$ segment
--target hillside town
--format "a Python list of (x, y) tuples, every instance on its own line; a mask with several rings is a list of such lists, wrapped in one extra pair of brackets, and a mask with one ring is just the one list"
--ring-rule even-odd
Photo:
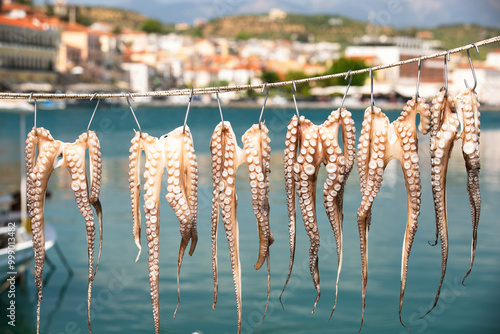
[[(142, 92), (187, 87), (201, 87), (223, 85), (262, 84), (265, 79), (264, 73), (276, 73), (277, 78), (283, 79), (292, 73), (313, 76), (324, 74), (339, 58), (362, 60), (367, 67), (391, 63), (443, 51), (442, 44), (429, 33), (421, 32), (415, 37), (393, 37), (369, 35), (359, 36), (346, 47), (331, 42), (302, 40), (207, 37), (196, 37), (182, 32), (192, 26), (204, 25), (206, 21), (198, 20), (192, 24), (176, 24), (174, 32), (163, 34), (127, 29), (116, 30), (110, 23), (95, 22), (88, 26), (76, 22), (77, 7), (62, 0), (54, 1), (54, 15), (49, 16), (28, 6), (4, 0), (0, 4), (0, 90), (5, 91), (28, 92), (80, 92), (111, 91)], [(377, 72), (375, 78), (376, 96), (389, 100), (414, 95), (418, 71), (416, 63)], [(500, 48), (488, 53), (484, 61), (474, 61), (480, 99), (491, 105), (500, 105), (500, 97), (497, 93), (500, 89)], [(444, 63), (442, 57), (422, 62), (419, 92), (423, 97), (432, 97), (444, 83)], [(452, 55), (448, 67), (448, 79), (450, 90), (457, 91), (464, 87), (464, 80), (473, 81), (467, 56), (464, 52)], [(312, 99), (323, 100), (344, 92), (345, 87), (327, 87), (312, 84), (308, 93)], [(369, 79), (364, 86), (352, 87), (350, 93), (358, 102), (370, 94)], [(273, 8), (265, 19), (270, 21), (283, 19), (288, 13)], [(223, 94), (223, 98), (234, 101), (249, 98), (245, 92)], [(176, 103), (175, 97), (164, 102)], [(331, 24), (340, 24), (333, 19)]]

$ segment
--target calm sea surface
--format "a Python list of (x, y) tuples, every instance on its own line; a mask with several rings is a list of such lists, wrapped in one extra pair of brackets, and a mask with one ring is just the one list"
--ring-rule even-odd
[[(271, 247), (271, 299), (266, 319), (258, 326), (265, 305), (267, 273), (264, 266), (260, 271), (253, 270), (258, 254), (258, 237), (255, 219), (253, 215), (246, 167), (242, 166), (237, 174), (238, 210), (242, 269), (243, 333), (356, 333), (359, 329), (361, 309), (361, 284), (359, 242), (355, 212), (360, 202), (359, 180), (355, 166), (347, 183), (344, 202), (344, 257), (337, 308), (331, 321), (327, 322), (333, 305), (337, 265), (333, 234), (318, 195), (318, 217), (321, 240), (319, 259), (322, 295), (314, 315), (311, 311), (316, 294), (308, 268), (308, 241), (299, 213), (295, 264), (290, 283), (283, 297), (284, 310), (278, 300), (287, 273), (289, 253), (286, 204), (282, 166), (282, 157), (286, 124), (294, 112), (290, 109), (268, 108), (264, 116), (271, 135), (272, 163), (270, 202), (271, 208), (271, 226), (276, 241)], [(500, 173), (500, 113), (482, 113), (480, 188), (483, 197), (475, 265), (465, 287), (460, 283), (470, 264), (471, 223), (464, 164), (459, 145), (455, 147), (448, 173), (449, 261), (440, 301), (435, 310), (424, 319), (420, 319), (433, 302), (441, 272), (440, 246), (430, 247), (427, 240), (434, 240), (435, 224), (430, 181), (428, 138), (419, 134), (422, 183), (422, 204), (418, 230), (410, 258), (407, 287), (402, 314), (403, 320), (413, 333), (498, 333), (500, 329), (500, 229), (499, 225)], [(94, 333), (152, 333), (154, 329), (147, 271), (147, 253), (143, 253), (138, 263), (134, 262), (137, 252), (132, 235), (132, 222), (128, 184), (128, 151), (136, 124), (127, 107), (106, 107), (98, 110), (91, 129), (97, 130), (102, 146), (103, 162), (101, 200), (104, 212), (104, 238), (101, 262), (93, 286), (92, 323)], [(237, 333), (236, 305), (225, 234), (219, 231), (219, 295), (217, 309), (212, 309), (213, 286), (211, 264), (210, 212), (212, 189), (209, 144), (212, 131), (220, 120), (217, 108), (193, 108), (187, 122), (193, 134), (200, 175), (198, 225), (199, 243), (193, 256), (184, 258), (181, 274), (181, 304), (176, 319), (172, 317), (177, 303), (176, 264), (180, 238), (178, 221), (166, 200), (161, 200), (160, 301), (161, 333)], [(48, 184), (52, 196), (46, 203), (46, 221), (54, 226), (58, 234), (58, 243), (74, 272), (74, 276), (68, 275), (54, 248), (47, 253), (56, 269), (45, 266), (41, 322), (41, 333), (86, 333), (87, 249), (84, 222), (77, 208), (66, 171), (56, 170)], [(385, 173), (382, 188), (374, 204), (369, 250), (369, 277), (363, 333), (409, 333), (398, 321), (401, 250), (406, 218), (406, 194), (399, 164), (392, 161)], [(0, 195), (15, 191), (19, 183), (19, 118), (15, 115), (0, 113)], [(6, 293), (0, 295), (0, 333), (32, 333), (36, 331), (36, 289), (31, 266), (25, 279), (16, 286), (16, 327), (7, 326), (6, 311), (8, 300)], [(86, 129), (93, 108), (68, 109), (63, 111), (39, 111), (37, 125), (47, 128), (56, 139), (72, 143)], [(158, 108), (138, 107), (136, 112), (143, 131), (159, 137), (184, 123), (185, 108)], [(238, 138), (258, 120), (260, 109), (226, 109), (223, 118), (230, 121)], [(328, 117), (329, 110), (303, 109), (301, 113), (318, 125)], [(362, 120), (362, 110), (354, 110), (354, 115), (358, 136)], [(317, 187), (322, 187), (326, 174), (322, 168)], [(386, 112), (393, 121), (398, 115), (398, 111)], [(32, 118), (28, 117), (28, 128), (32, 127)]]

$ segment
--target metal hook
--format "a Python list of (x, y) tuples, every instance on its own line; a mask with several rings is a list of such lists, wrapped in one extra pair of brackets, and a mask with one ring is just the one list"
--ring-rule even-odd
[(417, 83), (415, 96), (415, 100), (417, 101), (419, 96), (419, 85), (420, 81), (421, 65), (421, 55), (419, 55), (418, 62), (418, 68)]
[(188, 115), (189, 113), (192, 100), (193, 96), (194, 89), (192, 86), (191, 90), (188, 103), (187, 109), (184, 122), (183, 131), (182, 133), (185, 134), (185, 130), (187, 122)]
[(445, 78), (445, 92), (447, 95), (448, 91), (448, 77), (447, 62), (450, 61), (450, 53), (449, 49), (446, 49), (447, 53), (447, 55), (445, 55), (444, 60)]
[[(100, 98), (98, 98), (97, 103), (90, 119), (87, 129), (87, 133), (89, 132), (90, 126), (93, 120), (95, 114), (100, 102)], [(93, 98), (97, 96), (97, 93), (95, 93), (91, 98), (90, 100), (91, 102)]]
[(220, 114), (222, 125), (222, 131), (224, 128), (224, 122), (221, 106), (219, 94), (221, 91), (220, 92), (220, 87), (218, 87), (218, 91), (216, 92), (216, 96), (218, 104)]
[(296, 88), (295, 81), (296, 80), (292, 79), (292, 86), (291, 84), (292, 91), (292, 95), (296, 111), (296, 114), (299, 119), (300, 119), (300, 115), (299, 113), (297, 104), (295, 94)]
[[(470, 49), (468, 49), (467, 52), (469, 62), (470, 66), (473, 76), (474, 81), (474, 85), (472, 89), (474, 92), (477, 86), (477, 79), (470, 54)], [(476, 44), (475, 43), (471, 43), (476, 49), (476, 50), (479, 55), (479, 50)], [(465, 78), (464, 81), (464, 82), (467, 88), (469, 88), (467, 82)]]
[(126, 98), (128, 104), (134, 118), (138, 127), (141, 137), (142, 135), (142, 130), (134, 112), (133, 108), (130, 102), (129, 97), (134, 101), (135, 101), (131, 93), (128, 93), (128, 96)]
[[(259, 129), (261, 129), (261, 122), (264, 110), (265, 110), (266, 103), (268, 98), (269, 92), (270, 89), (268, 88), (264, 102), (264, 104), (263, 104), (259, 119)], [(261, 93), (263, 93), (268, 83), (266, 81), (263, 85)]]
[[(347, 87), (346, 91), (341, 102), (341, 104), (339, 110), (342, 110), (347, 94), (352, 82), (352, 76), (351, 74)], [(351, 70), (348, 70), (347, 75), (346, 73), (345, 80), (350, 74)]]
[(372, 67), (370, 67), (369, 74), (371, 82), (371, 111), (373, 115), (374, 99), (373, 78), (373, 74)]
[[(38, 100), (34, 99), (34, 123), (35, 135), (37, 135), (37, 101)], [(32, 92), (30, 95), (28, 102), (31, 102), (32, 98), (34, 93)]]

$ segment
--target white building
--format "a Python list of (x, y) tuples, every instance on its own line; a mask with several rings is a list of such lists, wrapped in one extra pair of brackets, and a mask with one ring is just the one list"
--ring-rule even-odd
[[(480, 64), (474, 64), (474, 67), (477, 79), (477, 85), (476, 90), (480, 103), (489, 105), (500, 106), (500, 69), (497, 62), (497, 68), (491, 66)], [(470, 88), (474, 85), (474, 80), (469, 64), (464, 64), (459, 66), (451, 73), (449, 89), (452, 94), (457, 94), (465, 88), (464, 78), (466, 80)]]
[[(350, 58), (357, 58), (364, 59), (371, 66), (376, 66), (386, 64), (394, 63), (435, 53), (438, 51), (433, 48), (438, 46), (437, 42), (433, 41), (425, 41), (413, 38), (390, 38), (382, 36), (376, 39), (366, 38), (360, 40), (360, 45), (348, 46), (345, 51), (345, 57)], [(381, 86), (386, 90), (399, 93), (401, 95), (409, 97), (415, 95), (418, 72), (418, 68), (416, 63), (393, 67), (381, 71), (377, 71), (374, 78), (375, 84)], [(422, 60), (421, 67), (419, 90), (419, 95), (426, 97), (433, 97), (444, 83), (444, 64), (442, 59)]]
[(149, 91), (149, 68), (146, 64), (140, 63), (123, 63), (122, 66), (123, 70), (127, 73), (127, 77), (131, 93), (132, 92), (145, 92)]

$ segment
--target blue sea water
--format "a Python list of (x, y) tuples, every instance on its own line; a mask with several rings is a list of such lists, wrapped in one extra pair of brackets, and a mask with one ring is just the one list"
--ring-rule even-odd
[[(322, 294), (315, 313), (311, 313), (316, 294), (308, 268), (308, 240), (298, 214), (296, 259), (290, 282), (282, 298), (284, 309), (278, 299), (286, 277), (289, 262), (288, 223), (282, 166), (282, 159), (286, 126), (294, 109), (267, 108), (264, 117), (270, 132), (272, 149), (270, 186), (271, 226), (276, 241), (271, 247), (271, 299), (265, 320), (259, 325), (265, 307), (267, 274), (264, 267), (257, 272), (254, 268), (258, 253), (258, 239), (255, 219), (253, 215), (246, 167), (242, 166), (237, 174), (238, 212), (242, 269), (243, 333), (355, 333), (359, 330), (361, 311), (361, 286), (359, 242), (355, 213), (360, 201), (359, 180), (355, 166), (346, 185), (344, 204), (344, 255), (337, 307), (332, 319), (328, 321), (334, 300), (337, 263), (334, 238), (319, 195), (317, 206), (321, 241), (319, 260)], [(422, 203), (418, 229), (410, 258), (408, 279), (402, 315), (403, 322), (415, 333), (498, 333), (500, 304), (500, 232), (498, 215), (500, 187), (500, 113), (482, 113), (480, 186), (483, 199), (475, 264), (465, 286), (460, 283), (470, 264), (471, 223), (464, 164), (459, 145), (455, 146), (448, 172), (449, 261), (440, 301), (432, 313), (421, 319), (434, 300), (441, 272), (440, 246), (431, 247), (428, 243), (435, 235), (434, 211), (430, 184), (429, 139), (421, 134), (419, 150), (422, 181)], [(138, 263), (134, 262), (137, 252), (132, 235), (132, 222), (128, 184), (128, 150), (137, 125), (127, 107), (107, 107), (98, 110), (91, 128), (98, 131), (103, 157), (101, 200), (104, 212), (103, 252), (92, 293), (92, 327), (94, 333), (152, 333), (154, 329), (147, 271), (147, 255), (144, 250)], [(180, 237), (178, 222), (166, 200), (161, 200), (160, 269), (160, 313), (162, 333), (237, 333), (236, 303), (225, 234), (219, 231), (219, 296), (216, 310), (212, 309), (213, 286), (211, 264), (210, 213), (212, 192), (209, 141), (213, 130), (220, 120), (218, 108), (193, 107), (188, 120), (193, 136), (199, 167), (198, 245), (193, 257), (185, 256), (180, 277), (181, 303), (176, 318), (172, 316), (177, 304), (176, 267)], [(50, 179), (49, 188), (52, 195), (45, 205), (46, 221), (54, 226), (58, 234), (58, 244), (75, 273), (69, 276), (54, 248), (46, 255), (56, 267), (45, 266), (45, 282), (41, 307), (41, 334), (87, 333), (86, 295), (87, 285), (87, 251), (84, 222), (76, 206), (66, 170), (56, 170)], [(406, 194), (400, 166), (393, 161), (386, 170), (381, 190), (374, 203), (369, 250), (369, 275), (365, 317), (362, 333), (409, 333), (400, 323), (398, 317), (401, 251), (406, 219)], [(20, 170), (19, 118), (15, 115), (0, 113), (0, 176), (1, 196), (18, 189)], [(36, 333), (36, 290), (32, 266), (25, 277), (16, 287), (16, 327), (9, 326), (6, 317), (8, 298), (5, 293), (0, 295), (0, 333)], [(50, 130), (55, 139), (71, 142), (86, 130), (92, 109), (68, 109), (60, 111), (39, 111), (37, 123)], [(139, 106), (136, 111), (142, 130), (154, 136), (160, 136), (183, 124), (185, 107), (158, 108)], [(260, 109), (223, 108), (225, 120), (230, 121), (238, 138), (258, 120)], [(325, 109), (302, 109), (301, 113), (318, 125), (326, 119), (330, 111)], [(363, 110), (354, 110), (353, 115), (359, 136)], [(322, 187), (326, 175), (321, 171), (317, 187)], [(391, 121), (398, 116), (399, 111), (387, 111)], [(28, 129), (33, 122), (28, 118)]]

